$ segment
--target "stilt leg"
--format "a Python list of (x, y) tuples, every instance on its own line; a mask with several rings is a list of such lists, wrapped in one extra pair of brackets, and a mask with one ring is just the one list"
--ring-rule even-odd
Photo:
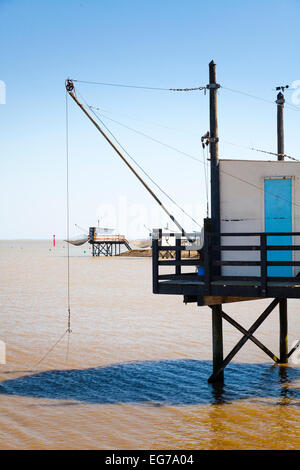
[(218, 374), (216, 374), (220, 368), (223, 362), (223, 339), (222, 316), (222, 305), (216, 305), (212, 307), (212, 325), (213, 347), (213, 375), (216, 379), (213, 381), (220, 382), (224, 382), (224, 371), (222, 371)]
[(280, 363), (287, 363), (288, 361), (288, 329), (287, 308), (287, 299), (281, 299), (279, 305), (279, 309), (280, 331)]

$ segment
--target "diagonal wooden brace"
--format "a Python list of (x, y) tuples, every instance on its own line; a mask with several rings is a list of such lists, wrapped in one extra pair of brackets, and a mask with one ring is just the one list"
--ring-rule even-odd
[[(249, 339), (255, 344), (263, 351), (275, 362), (280, 362), (279, 358), (273, 353), (256, 338), (252, 335), (247, 339)], [(237, 322), (228, 315), (222, 310), (222, 317), (246, 336), (247, 335), (248, 337), (248, 331), (244, 328)]]
[(221, 373), (228, 364), (239, 351), (247, 341), (247, 340), (253, 338), (253, 334), (269, 315), (274, 309), (278, 304), (280, 299), (275, 298), (271, 303), (264, 311), (254, 323), (250, 328), (244, 335), (234, 348), (231, 351), (227, 356), (217, 371), (213, 374), (212, 374), (208, 380), (210, 382), (214, 382), (219, 374)]
[(299, 348), (300, 344), (300, 339), (290, 351), (288, 354), (288, 358)]

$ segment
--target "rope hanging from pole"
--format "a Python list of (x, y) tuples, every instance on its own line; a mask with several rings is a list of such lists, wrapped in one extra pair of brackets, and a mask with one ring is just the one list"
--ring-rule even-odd
[[(70, 222), (70, 218), (69, 195), (69, 134), (68, 97), (68, 93), (66, 90), (66, 200), (67, 222), (67, 240), (69, 240)], [(68, 310), (67, 328), (66, 333), (68, 333), (68, 340), (67, 347), (66, 360), (68, 360), (70, 335), (72, 331), (71, 328), (71, 318), (70, 295), (70, 247), (68, 242), (67, 247), (67, 312)]]

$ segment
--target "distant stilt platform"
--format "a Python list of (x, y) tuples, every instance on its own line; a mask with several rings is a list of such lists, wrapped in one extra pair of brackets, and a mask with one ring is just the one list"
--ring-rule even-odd
[(131, 251), (131, 247), (128, 241), (124, 235), (117, 235), (109, 233), (98, 233), (96, 227), (90, 227), (89, 232), (89, 242), (92, 246), (92, 256), (116, 256), (120, 255), (121, 251), (121, 247), (124, 246), (129, 251)]

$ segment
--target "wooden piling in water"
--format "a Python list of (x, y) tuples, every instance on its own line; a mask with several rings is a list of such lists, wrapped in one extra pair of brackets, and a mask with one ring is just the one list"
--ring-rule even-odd
[(279, 305), (279, 318), (280, 330), (279, 334), (280, 338), (280, 363), (287, 363), (288, 361), (288, 328), (287, 305), (287, 299), (285, 298), (286, 299), (281, 299)]
[(224, 373), (223, 369), (219, 374), (217, 374), (223, 362), (223, 336), (222, 313), (222, 305), (216, 305), (212, 307), (212, 336), (213, 342), (212, 340), (213, 350), (213, 379), (212, 381), (216, 382), (220, 382), (224, 381)]

